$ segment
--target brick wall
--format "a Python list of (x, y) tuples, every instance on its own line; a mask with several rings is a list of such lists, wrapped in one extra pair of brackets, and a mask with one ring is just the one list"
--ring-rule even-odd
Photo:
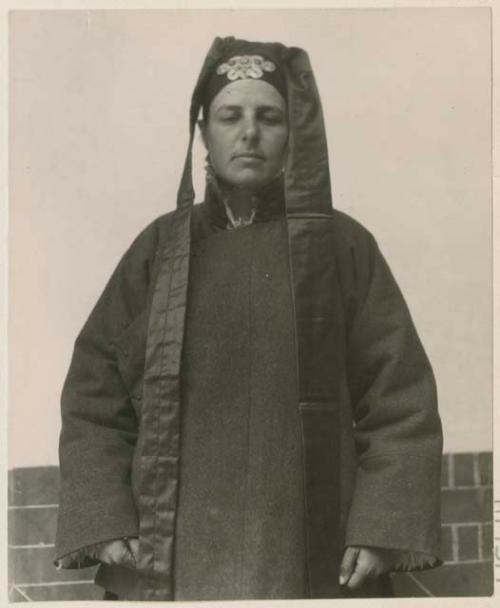
[(487, 596), (493, 594), (493, 488), (492, 455), (490, 451), (481, 453), (447, 454), (443, 458), (441, 485), (442, 507), (441, 541), (444, 565), (437, 569), (424, 572), (393, 576), (394, 585), (398, 596), (409, 597), (439, 596), (443, 597), (476, 596)]
[[(442, 472), (442, 536), (444, 565), (437, 569), (420, 573), (397, 574), (393, 578), (396, 594), (401, 597), (448, 596), (485, 596), (493, 593), (492, 468), (492, 456), (490, 452), (474, 454), (449, 454), (444, 456)], [(11, 601), (89, 600), (102, 598), (102, 590), (92, 583), (95, 569), (57, 571), (52, 564), (56, 523), (58, 492), (58, 467), (37, 467), (18, 469), (9, 472), (9, 580)]]
[(42, 601), (83, 599), (102, 599), (102, 590), (93, 584), (94, 569), (56, 571), (53, 564), (59, 483), (57, 467), (19, 468), (9, 472), (8, 487), (9, 505), (8, 509), (9, 575), (9, 593), (10, 601)]

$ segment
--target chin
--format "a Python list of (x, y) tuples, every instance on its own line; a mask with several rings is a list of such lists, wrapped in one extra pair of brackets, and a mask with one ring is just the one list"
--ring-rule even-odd
[(256, 189), (261, 187), (265, 185), (271, 178), (261, 175), (257, 176), (253, 175), (251, 176), (240, 176), (236, 178), (228, 180), (230, 184), (235, 187), (251, 189)]

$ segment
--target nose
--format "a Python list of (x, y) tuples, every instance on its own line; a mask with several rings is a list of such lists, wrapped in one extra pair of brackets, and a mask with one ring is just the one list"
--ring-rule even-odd
[(259, 136), (259, 132), (257, 120), (252, 116), (247, 116), (243, 122), (242, 139), (247, 142), (253, 142), (257, 140)]

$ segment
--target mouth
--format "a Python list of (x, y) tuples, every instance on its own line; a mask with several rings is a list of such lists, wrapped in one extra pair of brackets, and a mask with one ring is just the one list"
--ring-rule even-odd
[(234, 155), (234, 158), (248, 159), (259, 160), (265, 160), (264, 156), (260, 154), (252, 152), (245, 152), (238, 154)]

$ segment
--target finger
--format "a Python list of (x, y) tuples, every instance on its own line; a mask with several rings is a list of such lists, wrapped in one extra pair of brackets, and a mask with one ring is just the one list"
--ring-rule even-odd
[(359, 589), (366, 582), (368, 577), (367, 573), (363, 567), (357, 565), (354, 571), (348, 581), (347, 584), (348, 589), (352, 591)]
[(106, 564), (112, 564), (112, 551), (111, 547), (117, 541), (110, 541), (99, 546), (96, 556), (98, 560)]
[(348, 590), (357, 590), (366, 582), (369, 577), (371, 564), (370, 555), (365, 548), (360, 548), (357, 557), (353, 572), (347, 583)]
[(55, 560), (55, 568), (59, 570), (63, 568), (67, 568), (71, 567), (73, 560), (70, 554), (57, 560)]
[(358, 560), (359, 565), (369, 578), (377, 577), (386, 571), (386, 565), (384, 561), (384, 554), (371, 548), (362, 548), (359, 555)]
[(129, 552), (123, 540), (119, 539), (120, 540), (115, 540), (105, 544), (102, 548), (99, 554), (99, 560), (109, 565), (125, 563), (131, 559)]
[(356, 547), (347, 547), (344, 553), (341, 564), (340, 568), (340, 572), (339, 581), (340, 585), (344, 585), (347, 583), (353, 572), (355, 567), (360, 549)]
[(136, 565), (134, 557), (130, 549), (126, 540), (120, 542), (121, 544), (119, 554), (116, 555), (115, 562), (118, 565), (134, 569)]
[(137, 538), (129, 538), (128, 541), (129, 549), (130, 549), (135, 560), (137, 561), (137, 557), (139, 552), (139, 539)]
[[(121, 559), (121, 565), (135, 569), (136, 567), (138, 544), (138, 539), (130, 539), (127, 537), (123, 539), (126, 550), (126, 555), (123, 555)], [(133, 551), (135, 547), (135, 552)]]
[(362, 586), (370, 579), (375, 577), (377, 573), (377, 556), (369, 548), (360, 548), (353, 574), (352, 575), (347, 585), (350, 590), (357, 590)]

